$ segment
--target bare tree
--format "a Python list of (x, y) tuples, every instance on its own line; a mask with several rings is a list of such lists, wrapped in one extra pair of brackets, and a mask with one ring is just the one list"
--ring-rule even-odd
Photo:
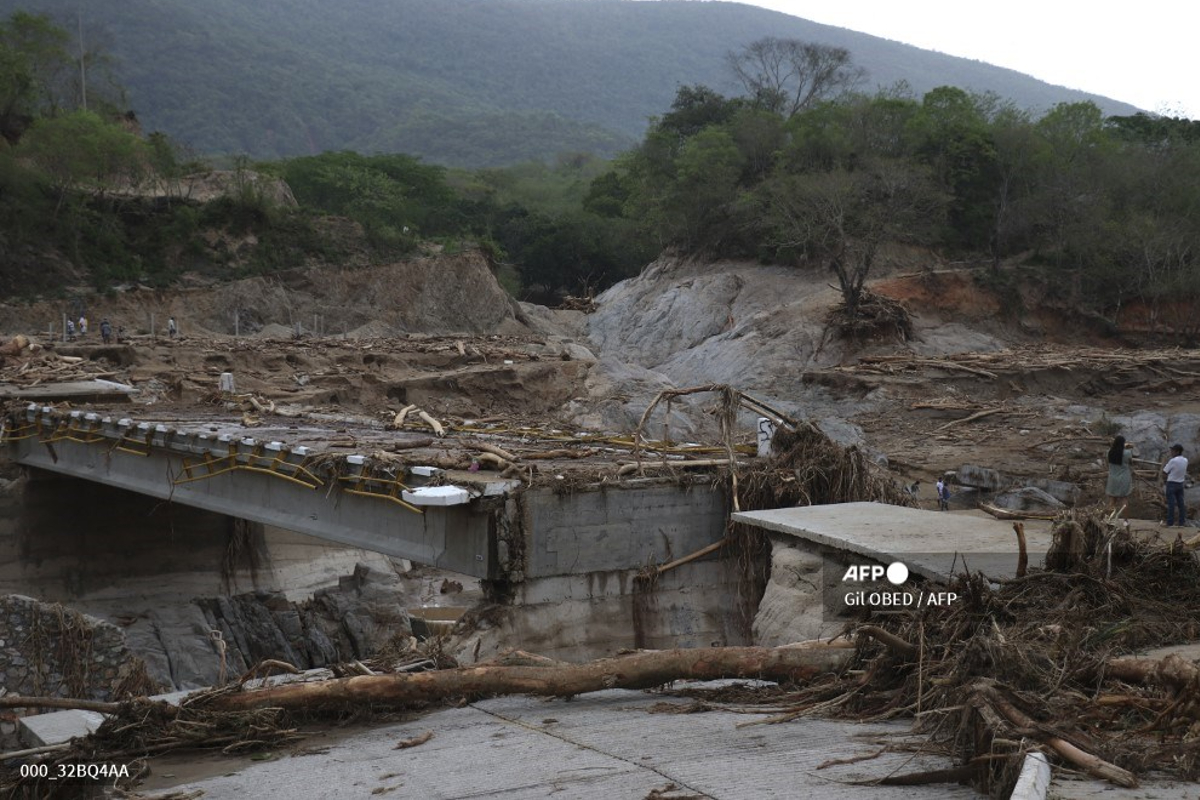
[(848, 318), (856, 316), (867, 278), (875, 262), (880, 246), (886, 242), (921, 242), (940, 223), (946, 202), (927, 173), (897, 161), (880, 161), (851, 170), (840, 168), (831, 171), (789, 177), (770, 186), (763, 197), (763, 221), (767, 226), (767, 241), (775, 247), (793, 249), (826, 266), (835, 274)]
[(740, 51), (731, 51), (726, 55), (729, 66), (751, 96), (767, 108), (788, 118), (819, 101), (855, 87), (865, 78), (865, 70), (852, 64), (850, 53), (846, 49), (788, 39), (765, 37), (746, 46)]

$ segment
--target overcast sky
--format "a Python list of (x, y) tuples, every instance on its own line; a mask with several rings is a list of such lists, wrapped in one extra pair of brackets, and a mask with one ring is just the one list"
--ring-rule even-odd
[(1200, 7), (1187, 0), (1144, 0), (1120, 4), (1080, 2), (1076, 0), (1011, 0), (995, 3), (949, 0), (738, 0), (810, 20), (1017, 70), (1052, 84), (1082, 90), (1126, 102), (1151, 112), (1200, 120), (1200, 49), (1195, 45), (1200, 32)]

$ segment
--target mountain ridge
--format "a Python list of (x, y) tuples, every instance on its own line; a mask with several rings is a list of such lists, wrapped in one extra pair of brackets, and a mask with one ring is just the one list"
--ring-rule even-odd
[[(90, 0), (82, 19), (85, 35), (118, 57), (117, 77), (147, 130), (160, 130), (202, 154), (245, 154), (255, 158), (275, 158), (346, 149), (368, 152), (406, 152), (433, 162), (468, 167), (488, 166), (582, 149), (607, 157), (633, 146), (645, 132), (648, 118), (666, 112), (679, 86), (702, 84), (729, 96), (740, 91), (725, 63), (725, 54), (767, 35), (848, 48), (854, 61), (868, 71), (867, 90), (905, 80), (918, 95), (943, 84), (994, 92), (1024, 108), (1042, 112), (1057, 103), (1091, 100), (1107, 114), (1135, 113), (1134, 106), (1081, 91), (1055, 87), (1014, 71), (734, 2), (595, 0), (353, 0), (327, 5), (312, 0), (209, 1), (202, 12), (184, 0)], [(22, 10), (53, 15), (68, 31), (76, 28), (75, 0), (0, 0), (0, 13)], [(490, 118), (484, 127), (467, 123), (478, 116)]]

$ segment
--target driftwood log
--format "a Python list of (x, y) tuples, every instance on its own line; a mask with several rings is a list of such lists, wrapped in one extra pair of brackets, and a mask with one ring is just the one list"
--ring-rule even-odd
[(1108, 677), (1128, 682), (1165, 686), (1178, 689), (1190, 687), (1200, 687), (1200, 662), (1189, 661), (1177, 654), (1170, 654), (1160, 659), (1137, 657), (1121, 657), (1110, 659), (1106, 664), (1106, 673)]
[(854, 652), (852, 641), (840, 640), (833, 642), (808, 642), (789, 647), (725, 647), (647, 651), (580, 664), (554, 662), (532, 665), (485, 664), (437, 671), (350, 677), (318, 682), (286, 684), (260, 690), (236, 692), (212, 697), (210, 707), (216, 710), (239, 711), (270, 707), (294, 711), (309, 711), (367, 704), (376, 707), (401, 707), (419, 705), (454, 697), (475, 697), (514, 694), (566, 697), (611, 688), (642, 689), (686, 679), (752, 678), (801, 683), (842, 668)]

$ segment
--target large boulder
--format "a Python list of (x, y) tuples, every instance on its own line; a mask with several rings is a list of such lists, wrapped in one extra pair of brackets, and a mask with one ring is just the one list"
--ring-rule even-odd
[(597, 298), (597, 310), (588, 317), (587, 336), (598, 356), (617, 358), (659, 371), (680, 386), (714, 382), (730, 383), (748, 391), (766, 391), (781, 397), (801, 389), (804, 369), (837, 363), (842, 352), (835, 344), (822, 351), (825, 314), (838, 297), (816, 271), (733, 262), (702, 264), (664, 257), (637, 277), (615, 285)]
[(991, 502), (998, 508), (1016, 511), (1022, 511), (1041, 514), (1048, 513), (1054, 513), (1065, 508), (1064, 504), (1053, 496), (1042, 490), (1032, 486), (1028, 486), (998, 494)]
[(1158, 411), (1140, 411), (1129, 414), (1112, 416), (1111, 421), (1118, 433), (1134, 444), (1136, 457), (1152, 461), (1165, 462), (1169, 457), (1169, 450), (1172, 445), (1178, 443), (1184, 447), (1184, 455), (1193, 461), (1200, 461), (1200, 414), (1190, 413), (1169, 413)]
[[(665, 256), (636, 277), (616, 284), (597, 298), (597, 309), (587, 317), (587, 342), (606, 372), (615, 373), (614, 362), (650, 371), (668, 387), (679, 388), (725, 383), (767, 402), (785, 414), (808, 419), (843, 417), (875, 406), (876, 398), (859, 391), (812, 382), (808, 373), (840, 363), (847, 353), (843, 342), (827, 334), (826, 316), (839, 297), (820, 270), (734, 262), (701, 263)], [(691, 419), (692, 430), (712, 430), (713, 417), (696, 412), (712, 402), (708, 397), (675, 404)], [(606, 421), (636, 420), (645, 407), (635, 382), (633, 399), (618, 414), (609, 402)], [(753, 431), (755, 420), (750, 415), (738, 422)]]
[(772, 647), (817, 638), (827, 632), (823, 617), (824, 561), (820, 554), (807, 550), (797, 543), (775, 538), (772, 542), (772, 555), (770, 576), (753, 623), (753, 641), (755, 645)]

